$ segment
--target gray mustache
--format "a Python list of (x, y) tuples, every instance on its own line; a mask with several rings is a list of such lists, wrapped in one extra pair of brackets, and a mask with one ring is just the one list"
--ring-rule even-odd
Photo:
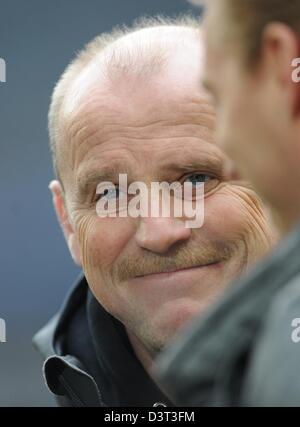
[(185, 248), (178, 251), (173, 255), (144, 254), (146, 255), (137, 257), (138, 256), (127, 257), (116, 266), (114, 276), (119, 281), (124, 281), (138, 277), (151, 274), (155, 274), (206, 265), (227, 260), (232, 256), (232, 248), (222, 245), (222, 248), (210, 246), (211, 247), (205, 247), (205, 250), (193, 250)]

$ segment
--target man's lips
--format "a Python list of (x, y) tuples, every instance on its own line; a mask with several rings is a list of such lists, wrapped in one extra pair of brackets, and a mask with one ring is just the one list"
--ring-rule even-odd
[(176, 273), (197, 269), (209, 267), (216, 267), (220, 265), (222, 261), (216, 261), (205, 264), (200, 264), (192, 266), (179, 268), (167, 269), (166, 269), (156, 272), (135, 276), (136, 279), (147, 278), (147, 277), (152, 278), (159, 277), (161, 278), (165, 276), (169, 276)]

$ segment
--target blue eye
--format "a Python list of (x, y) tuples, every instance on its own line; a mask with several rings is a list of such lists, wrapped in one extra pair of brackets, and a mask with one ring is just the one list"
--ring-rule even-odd
[(96, 201), (102, 200), (100, 199), (112, 200), (116, 199), (121, 200), (127, 197), (127, 191), (123, 190), (117, 186), (113, 186), (109, 187), (104, 188), (106, 187), (102, 188), (103, 192), (102, 190), (101, 192), (101, 187), (97, 189), (97, 192)]
[(205, 193), (206, 194), (210, 193), (213, 190), (219, 186), (220, 180), (217, 178), (213, 176), (201, 173), (195, 173), (186, 177), (184, 181), (183, 186), (187, 183), (191, 183), (193, 191), (197, 193), (198, 189), (201, 190), (201, 186), (205, 187), (203, 189)]
[(97, 199), (99, 200), (104, 198), (108, 200), (117, 199), (121, 199), (125, 197), (126, 197), (126, 193), (118, 187), (114, 187), (107, 189), (107, 188), (102, 192), (97, 193)]
[(120, 194), (120, 192), (119, 188), (110, 188), (112, 189), (107, 189), (102, 193), (98, 194), (99, 199), (103, 199), (101, 198), (106, 197), (108, 199), (118, 198)]
[(198, 186), (196, 185), (201, 184), (208, 182), (207, 181), (211, 179), (211, 177), (207, 175), (203, 174), (192, 174), (186, 178), (185, 182), (189, 180), (191, 181), (194, 186)]
[(97, 188), (96, 196), (95, 200), (96, 208), (97, 213), (99, 217), (107, 217), (108, 214), (114, 214), (117, 212), (127, 208), (128, 203), (127, 196), (127, 192), (124, 188), (124, 190), (117, 185), (113, 185), (110, 183), (103, 183), (105, 184), (100, 184)]

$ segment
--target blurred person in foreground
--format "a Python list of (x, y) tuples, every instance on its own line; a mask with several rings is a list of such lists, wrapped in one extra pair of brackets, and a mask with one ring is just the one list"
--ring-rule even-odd
[[(239, 180), (226, 170), (226, 157), (214, 141), (215, 113), (204, 91), (199, 85), (202, 63), (201, 32), (196, 21), (182, 19), (177, 21), (150, 20), (137, 27), (99, 36), (86, 47), (66, 70), (55, 89), (49, 115), (50, 140), (57, 179), (50, 184), (56, 212), (73, 259), (83, 270), (84, 275), (79, 280), (60, 312), (35, 338), (35, 344), (45, 358), (44, 373), (48, 387), (63, 405), (88, 406), (147, 406), (172, 404), (153, 381), (150, 372), (154, 359), (169, 341), (193, 316), (206, 310), (231, 282), (270, 249), (274, 237), (261, 201), (248, 184)], [(201, 228), (186, 228), (185, 217), (100, 217), (96, 208), (99, 201), (117, 200), (121, 205), (126, 198), (128, 189), (119, 185), (119, 174), (126, 174), (130, 183), (142, 181), (148, 188), (152, 182), (191, 183), (194, 188), (204, 183), (205, 205), (205, 221)], [(117, 187), (98, 192), (99, 185), (109, 181)]]
[(164, 386), (177, 404), (207, 406), (300, 406), (300, 375), (299, 371), (300, 349), (300, 137), (300, 85), (295, 66), (300, 63), (300, 14), (300, 1), (294, 0), (209, 0), (207, 4), (206, 29), (206, 62), (203, 82), (212, 95), (217, 113), (216, 136), (217, 142), (234, 161), (241, 175), (252, 182), (256, 190), (270, 203), (274, 218), (280, 230), (281, 242), (272, 255), (227, 292), (223, 299), (201, 319), (197, 319), (189, 329), (159, 361), (158, 373)]

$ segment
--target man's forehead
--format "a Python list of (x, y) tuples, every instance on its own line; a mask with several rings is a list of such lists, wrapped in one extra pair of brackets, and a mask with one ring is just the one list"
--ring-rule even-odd
[(167, 149), (173, 146), (177, 146), (178, 141), (189, 146), (192, 140), (202, 139), (208, 142), (213, 142), (213, 134), (215, 127), (215, 112), (208, 96), (195, 88), (188, 93), (183, 92), (180, 96), (172, 94), (170, 99), (161, 98), (158, 91), (156, 97), (150, 92), (139, 98), (138, 94), (125, 102), (118, 98), (110, 96), (106, 98), (102, 93), (93, 92), (93, 96), (82, 105), (80, 111), (73, 117), (68, 126), (65, 126), (65, 149), (69, 149), (69, 154), (65, 151), (66, 155), (71, 159), (72, 157), (81, 158), (93, 156), (95, 152), (101, 152), (125, 148), (138, 152), (142, 152), (144, 148), (149, 151), (149, 144), (154, 150)]
[[(197, 114), (193, 111), (189, 120), (184, 121), (184, 115), (180, 115), (181, 122), (167, 122), (163, 119), (160, 124), (150, 121), (131, 126), (125, 121), (117, 127), (110, 124), (102, 125), (98, 123), (98, 127), (86, 127), (79, 131), (78, 141), (73, 141), (68, 157), (75, 159), (72, 168), (84, 195), (88, 186), (104, 181), (115, 181), (120, 173), (126, 173), (138, 179), (147, 174), (155, 174), (163, 179), (168, 179), (173, 173), (175, 180), (178, 176), (177, 172), (197, 169), (197, 167), (204, 167), (210, 170), (221, 169), (220, 165), (223, 161), (223, 155), (215, 144), (214, 133), (214, 126), (215, 116), (213, 107), (209, 104), (203, 104), (202, 112)], [(193, 105), (198, 106), (198, 102)]]
[(164, 91), (160, 84), (154, 88), (148, 87), (143, 90), (130, 90), (125, 87), (116, 94), (108, 93), (100, 88), (95, 87), (76, 111), (66, 122), (66, 140), (75, 139), (75, 137), (86, 138), (95, 135), (98, 139), (99, 135), (104, 140), (119, 133), (121, 137), (131, 136), (137, 138), (149, 135), (158, 138), (165, 138), (175, 136), (197, 136), (201, 126), (213, 130), (215, 117), (215, 113), (206, 92), (200, 85), (200, 79), (198, 75), (193, 85), (177, 86), (175, 90)]
[[(201, 38), (197, 38), (194, 33), (193, 37), (189, 36), (180, 52), (173, 51), (164, 67), (151, 79), (130, 80), (127, 76), (118, 87), (109, 87), (106, 74), (101, 71), (105, 65), (100, 58), (92, 63), (81, 73), (73, 84), (65, 101), (65, 124), (64, 128), (66, 145), (71, 146), (72, 151), (77, 151), (79, 146), (83, 152), (103, 141), (110, 140), (113, 135), (124, 139), (150, 137), (156, 138), (181, 137), (197, 137), (202, 128), (212, 131), (214, 127), (214, 111), (208, 103), (200, 84), (203, 64), (203, 46)], [(170, 31), (169, 37), (173, 36)]]
[(94, 91), (102, 91), (105, 97), (115, 93), (120, 94), (121, 90), (127, 97), (132, 89), (144, 91), (151, 83), (160, 89), (162, 98), (169, 89), (173, 91), (183, 86), (197, 84), (202, 71), (203, 55), (202, 33), (194, 28), (175, 27), (166, 27), (148, 28), (134, 32), (116, 41), (100, 52), (91, 60), (71, 83), (65, 97), (63, 108), (65, 116), (70, 115), (85, 99), (90, 97)]
[(83, 153), (89, 150), (93, 150), (96, 146), (104, 145), (109, 150), (117, 145), (120, 149), (124, 147), (141, 150), (141, 146), (148, 147), (149, 143), (152, 147), (174, 145), (175, 141), (180, 139), (186, 143), (192, 138), (204, 139), (210, 143), (215, 127), (215, 111), (208, 95), (195, 96), (183, 99), (176, 98), (168, 101), (157, 98), (156, 102), (145, 101), (145, 99), (130, 101), (125, 105), (121, 102), (104, 103), (101, 97), (98, 101), (94, 99), (87, 103), (83, 109), (73, 119), (65, 134), (65, 141), (72, 149)]

